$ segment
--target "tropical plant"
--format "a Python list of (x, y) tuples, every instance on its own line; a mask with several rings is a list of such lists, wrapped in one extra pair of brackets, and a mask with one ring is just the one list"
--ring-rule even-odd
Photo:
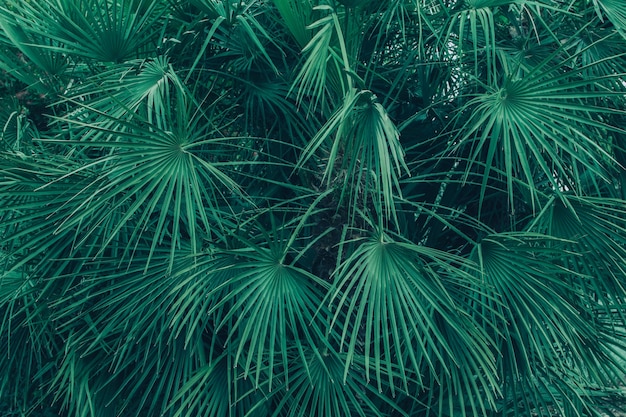
[(616, 0), (153, 0), (0, 0), (0, 128), (0, 400), (7, 412), (35, 416), (43, 409), (80, 417), (147, 416), (603, 416), (616, 412), (624, 396), (626, 307), (626, 4)]

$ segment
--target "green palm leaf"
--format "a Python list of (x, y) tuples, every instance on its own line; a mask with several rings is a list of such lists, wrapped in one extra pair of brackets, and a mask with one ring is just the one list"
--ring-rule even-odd
[(593, 308), (604, 312), (605, 319), (617, 326), (623, 326), (626, 320), (623, 314), (623, 307), (626, 300), (626, 287), (624, 266), (626, 261), (626, 243), (623, 237), (626, 225), (623, 221), (626, 208), (622, 200), (600, 198), (565, 196), (563, 200), (553, 199), (536, 221), (533, 226), (537, 230), (568, 241), (566, 248), (577, 255), (564, 259), (564, 265), (575, 272), (571, 284), (589, 298), (587, 302)]
[[(219, 233), (221, 213), (228, 211), (227, 205), (231, 194), (240, 194), (238, 186), (222, 171), (223, 165), (210, 159), (217, 159), (227, 141), (217, 138), (206, 138), (213, 130), (211, 123), (200, 119), (192, 119), (188, 108), (181, 108), (177, 115), (168, 114), (173, 120), (161, 120), (164, 128), (144, 127), (142, 122), (118, 120), (116, 125), (124, 128), (112, 131), (107, 123), (98, 130), (106, 140), (95, 142), (90, 140), (73, 142), (48, 140), (48, 143), (71, 144), (84, 152), (89, 149), (102, 150), (102, 155), (71, 170), (50, 184), (67, 178), (88, 176), (81, 189), (66, 201), (48, 222), (55, 222), (57, 233), (78, 227), (77, 238), (78, 245), (94, 233), (102, 238), (101, 248), (105, 248), (122, 233), (128, 234), (126, 256), (130, 255), (133, 247), (146, 231), (153, 234), (151, 250), (171, 236), (171, 255), (181, 243), (184, 235), (188, 236), (194, 249), (198, 247), (201, 234)], [(87, 125), (86, 121), (64, 118), (63, 122), (82, 127)], [(125, 229), (131, 218), (140, 226), (132, 231)], [(87, 108), (99, 118), (109, 118), (105, 113)], [(93, 122), (92, 129), (99, 122)]]
[[(3, 50), (0, 64), (3, 70), (11, 74), (27, 85), (34, 86), (42, 81), (46, 81), (45, 86), (49, 83), (49, 79), (38, 80), (32, 73), (33, 69), (29, 67), (29, 63), (34, 64), (37, 68), (45, 73), (46, 78), (61, 75), (67, 69), (68, 59), (59, 52), (53, 50), (59, 44), (49, 39), (44, 35), (29, 33), (24, 28), (19, 17), (12, 16), (14, 11), (2, 8), (3, 13), (0, 19), (0, 27), (5, 38), (2, 43), (18, 49), (30, 62), (25, 64), (19, 56), (12, 54), (10, 50)], [(43, 47), (34, 45), (43, 45)]]
[(328, 15), (311, 24), (306, 28), (310, 30), (317, 29), (317, 31), (303, 48), (302, 52), (308, 56), (295, 80), (293, 89), (297, 91), (296, 101), (300, 102), (304, 101), (305, 97), (311, 97), (313, 110), (317, 108), (318, 104), (322, 103), (322, 109), (326, 111), (328, 97), (339, 92), (334, 89), (328, 91), (329, 85), (334, 87), (333, 83), (337, 80), (337, 75), (341, 70), (341, 59), (336, 51), (332, 42), (334, 31), (334, 21), (332, 15)]
[(268, 406), (265, 400), (259, 392), (253, 390), (251, 384), (246, 380), (237, 376), (233, 368), (231, 352), (226, 351), (203, 367), (196, 370), (193, 376), (186, 381), (184, 386), (180, 389), (169, 407), (172, 417), (202, 416), (213, 417), (227, 416), (231, 417), (260, 417), (268, 415)]
[(547, 181), (554, 190), (576, 189), (582, 172), (590, 172), (597, 178), (607, 178), (607, 168), (613, 161), (612, 156), (606, 152), (602, 138), (605, 131), (622, 132), (619, 128), (604, 122), (604, 114), (620, 114), (621, 110), (601, 104), (603, 97), (621, 94), (599, 90), (594, 86), (618, 75), (599, 76), (578, 80), (578, 69), (562, 72), (557, 68), (546, 68), (548, 61), (521, 78), (506, 75), (501, 84), (493, 86), (468, 102), (462, 111), (471, 111), (470, 119), (465, 122), (449, 148), (457, 150), (464, 149), (468, 154), (468, 172), (478, 160), (487, 162), (483, 177), (483, 188), (487, 183), (491, 172), (490, 166), (498, 167), (505, 172), (511, 201), (513, 197), (513, 178), (525, 181), (535, 201), (539, 191), (538, 182)]
[(228, 55), (232, 55), (235, 50), (239, 49), (239, 55), (244, 64), (237, 66), (241, 69), (249, 69), (257, 57), (261, 57), (266, 65), (275, 73), (279, 72), (275, 65), (264, 44), (268, 42), (278, 46), (257, 19), (257, 0), (235, 3), (219, 0), (190, 0), (192, 4), (207, 14), (212, 23), (201, 49), (189, 71), (189, 76), (196, 67), (211, 42), (215, 42), (217, 46), (226, 49)]
[(28, 117), (24, 110), (16, 102), (7, 100), (0, 100), (0, 106), (2, 106), (2, 110), (0, 110), (0, 147), (3, 151), (24, 152), (29, 150), (32, 146), (32, 139), (38, 135), (36, 127), (32, 121)]
[[(184, 250), (179, 253), (174, 266), (176, 273), (169, 273), (169, 251), (162, 250), (154, 254), (154, 261), (146, 271), (146, 259), (138, 256), (127, 268), (117, 268), (118, 259), (101, 257), (97, 262), (87, 263), (79, 277), (81, 282), (74, 288), (78, 297), (68, 298), (62, 295), (53, 296), (49, 306), (59, 334), (66, 338), (69, 347), (62, 351), (58, 373), (50, 383), (50, 389), (70, 412), (76, 408), (78, 415), (99, 415), (95, 410), (105, 407), (114, 411), (158, 413), (165, 409), (185, 383), (199, 368), (206, 365), (206, 353), (201, 342), (204, 327), (189, 328), (186, 334), (175, 333), (176, 317), (172, 317), (171, 310), (181, 294), (176, 290), (193, 265), (193, 258), (184, 255)], [(75, 274), (61, 275), (49, 281), (58, 285), (75, 279)], [(142, 256), (149, 257), (147, 249), (143, 247)], [(82, 401), (72, 399), (78, 395)]]
[(291, 34), (295, 39), (300, 47), (303, 48), (307, 45), (311, 38), (311, 34), (307, 28), (312, 19), (313, 9), (312, 5), (310, 1), (278, 0), (273, 0), (284, 22)]
[(10, 2), (9, 10), (17, 25), (32, 36), (53, 40), (53, 45), (39, 45), (52, 51), (102, 62), (120, 62), (129, 58), (137, 58), (137, 54), (152, 41), (156, 43), (158, 34), (154, 24), (160, 18), (163, 11), (158, 2), (143, 2), (139, 0), (124, 0), (113, 2), (105, 0), (67, 0), (57, 1), (46, 0), (39, 2)]
[(352, 359), (350, 367), (354, 372), (344, 377), (344, 364), (346, 360), (346, 355), (327, 348), (319, 350), (310, 347), (297, 354), (304, 358), (294, 358), (289, 372), (293, 374), (288, 392), (275, 391), (283, 396), (274, 401), (274, 410), (271, 417), (286, 416), (293, 417), (341, 415), (347, 414), (361, 417), (378, 415), (386, 408), (397, 415), (406, 416), (407, 413), (375, 387), (364, 382), (361, 378), (355, 376), (364, 372), (367, 366), (360, 357)]
[(495, 400), (495, 382), (491, 377), (494, 365), (489, 346), (489, 337), (475, 326), (462, 311), (462, 305), (453, 296), (453, 282), (461, 283), (470, 277), (453, 264), (467, 265), (465, 260), (434, 249), (392, 240), (384, 235), (379, 238), (361, 242), (338, 269), (334, 289), (327, 297), (334, 310), (331, 326), (339, 328), (340, 345), (347, 350), (343, 379), (348, 378), (350, 366), (354, 358), (360, 354), (364, 354), (365, 378), (369, 383), (371, 371), (380, 389), (386, 374), (391, 386), (397, 368), (398, 377), (407, 390), (408, 378), (415, 378), (422, 387), (429, 388), (431, 384), (451, 384), (451, 392), (464, 392), (476, 399), (476, 412)]
[(51, 365), (54, 363), (56, 351), (61, 348), (59, 341), (54, 335), (54, 326), (50, 319), (50, 312), (45, 304), (38, 302), (39, 297), (42, 293), (42, 285), (23, 271), (6, 271), (5, 268), (11, 265), (6, 258), (6, 254), (0, 252), (0, 312), (0, 333), (8, 336), (0, 338), (0, 348), (4, 352), (0, 359), (0, 391), (4, 405), (30, 412), (45, 404), (45, 396), (39, 395), (42, 389), (53, 376), (54, 372)]
[(299, 164), (303, 165), (334, 136), (329, 152), (324, 176), (329, 187), (335, 182), (339, 182), (342, 200), (346, 198), (353, 209), (365, 207), (371, 202), (379, 213), (389, 216), (395, 213), (393, 198), (400, 195), (399, 178), (409, 170), (404, 161), (404, 151), (399, 141), (399, 132), (380, 103), (370, 91), (358, 91), (347, 95), (343, 105), (332, 116), (305, 148)]
[(626, 5), (618, 0), (593, 0), (594, 6), (598, 9), (605, 13), (607, 17), (615, 26), (622, 35), (622, 36), (626, 36)]
[(288, 353), (291, 346), (310, 345), (323, 336), (323, 326), (315, 316), (321, 302), (323, 289), (328, 286), (325, 282), (306, 271), (284, 262), (284, 251), (277, 248), (269, 249), (251, 246), (247, 249), (235, 251), (227, 256), (226, 264), (220, 261), (218, 269), (212, 268), (215, 272), (209, 272), (209, 277), (223, 269), (228, 269), (231, 275), (227, 282), (211, 291), (209, 297), (220, 300), (208, 311), (212, 314), (216, 314), (217, 330), (228, 328), (227, 344), (233, 344), (234, 361), (242, 364), (244, 377), (253, 374), (256, 387), (260, 384), (262, 371), (267, 373), (268, 389), (272, 389), (274, 374), (281, 368), (285, 384), (289, 387), (290, 366)]
[(470, 62), (474, 62), (474, 74), (478, 74), (480, 61), (479, 56), (484, 47), (486, 60), (485, 65), (487, 69), (488, 81), (495, 74), (496, 48), (496, 41), (494, 17), (494, 10), (496, 7), (508, 5), (514, 1), (508, 0), (467, 0), (460, 3), (464, 6), (457, 12), (450, 16), (450, 21), (456, 23), (458, 20), (458, 29), (451, 25), (444, 39), (444, 43), (451, 43), (453, 38), (457, 46), (458, 50), (454, 52), (458, 56), (461, 64), (468, 60), (466, 55), (471, 54)]
[[(65, 176), (67, 167), (74, 165), (64, 158), (51, 157), (41, 160), (34, 157), (22, 157), (10, 154), (3, 157), (2, 175), (3, 189), (0, 198), (0, 227), (4, 240), (4, 248), (11, 257), (6, 259), (5, 271), (9, 273), (18, 273), (25, 270), (34, 277), (39, 277), (41, 273), (63, 271), (69, 264), (68, 255), (76, 255), (75, 245), (77, 237), (73, 230), (57, 231), (58, 219), (53, 218), (58, 209), (66, 203), (63, 197), (72, 192), (79, 192), (89, 178), (76, 177), (71, 181), (60, 181), (54, 184), (49, 183), (51, 177)], [(93, 245), (85, 245), (82, 255), (87, 256), (94, 255)], [(79, 271), (84, 260), (78, 255), (78, 262), (71, 265)], [(44, 192), (38, 188), (48, 186)], [(58, 264), (54, 259), (61, 260)]]
[[(100, 126), (114, 127), (118, 125), (117, 120), (129, 121), (134, 114), (138, 114), (145, 118), (148, 123), (154, 124), (163, 129), (168, 127), (162, 124), (166, 120), (171, 120), (171, 103), (177, 98), (182, 100), (186, 92), (182, 82), (165, 54), (152, 59), (132, 60), (118, 65), (87, 78), (81, 86), (71, 91), (70, 100), (66, 103), (73, 108), (76, 103), (88, 100), (88, 107), (76, 106), (71, 117), (77, 118), (84, 117), (94, 117), (88, 113), (90, 108), (95, 109), (104, 115), (98, 119)], [(104, 133), (102, 129), (92, 131), (86, 128), (74, 135), (82, 140), (102, 140)]]
[[(566, 279), (572, 272), (560, 266), (558, 261), (569, 254), (565, 252), (566, 242), (527, 233), (489, 235), (477, 246), (474, 256), (481, 265), (483, 283), (480, 289), (501, 305), (493, 305), (493, 311), (499, 311), (502, 319), (485, 317), (485, 324), (494, 325), (498, 349), (502, 355), (498, 365), (503, 376), (504, 392), (511, 392), (515, 401), (520, 396), (530, 401), (525, 406), (529, 414), (536, 407), (546, 409), (551, 406), (562, 407), (565, 402), (576, 401), (585, 394), (570, 390), (576, 384), (581, 387), (592, 387), (605, 383), (621, 373), (621, 367), (615, 357), (616, 341), (602, 325), (589, 320), (584, 293)], [(544, 385), (548, 391), (538, 395), (543, 390), (538, 388), (537, 383)], [(558, 392), (560, 386), (571, 388)]]

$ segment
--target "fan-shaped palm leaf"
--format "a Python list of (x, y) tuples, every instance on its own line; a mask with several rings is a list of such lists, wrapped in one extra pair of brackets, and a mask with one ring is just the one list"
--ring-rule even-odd
[[(341, 67), (337, 53), (333, 51), (331, 42), (333, 35), (333, 21), (332, 16), (327, 16), (311, 24), (307, 29), (319, 29), (303, 49), (303, 53), (309, 54), (294, 82), (294, 86), (298, 86), (296, 100), (301, 103), (307, 96), (311, 96), (314, 110), (320, 102), (325, 110), (329, 92), (325, 90), (328, 88), (327, 77), (332, 78), (332, 74), (339, 72)], [(327, 75), (330, 71), (331, 75)]]
[(232, 352), (226, 350), (209, 364), (199, 369), (188, 379), (172, 401), (170, 407), (172, 417), (202, 416), (213, 417), (227, 416), (232, 417), (262, 417), (268, 415), (268, 404), (259, 391), (254, 390), (251, 383), (237, 375), (232, 362)]
[(484, 50), (486, 72), (489, 83), (495, 74), (496, 52), (496, 43), (494, 16), (494, 8), (509, 5), (513, 0), (464, 0), (462, 9), (450, 16), (451, 23), (458, 22), (458, 28), (451, 24), (443, 40), (444, 44), (456, 44), (456, 49), (450, 52), (458, 56), (459, 62), (463, 64), (468, 60), (467, 54), (472, 55), (468, 61), (474, 63), (473, 73), (478, 76), (480, 61), (479, 57)]
[[(229, 255), (227, 263), (220, 265), (219, 269), (209, 272), (208, 279), (221, 269), (229, 269), (231, 276), (229, 280), (209, 293), (209, 297), (216, 299), (216, 294), (223, 294), (208, 312), (216, 314), (218, 319), (217, 330), (228, 326), (228, 343), (234, 345), (235, 363), (242, 363), (244, 376), (254, 373), (255, 386), (259, 385), (262, 371), (267, 373), (268, 387), (271, 391), (273, 378), (277, 369), (281, 369), (286, 383), (289, 388), (289, 374), (288, 349), (293, 346), (309, 345), (323, 336), (323, 326), (315, 316), (320, 304), (326, 283), (306, 271), (284, 262), (285, 251), (277, 247), (268, 249), (251, 245), (244, 250), (238, 250)], [(223, 289), (229, 288), (225, 294)]]
[[(146, 230), (155, 231), (152, 250), (168, 236), (172, 236), (171, 245), (172, 254), (181, 241), (183, 235), (188, 235), (195, 249), (198, 245), (200, 233), (210, 233), (219, 230), (219, 220), (215, 229), (210, 218), (219, 219), (231, 195), (240, 193), (238, 186), (221, 170), (222, 166), (217, 160), (226, 142), (219, 138), (206, 138), (213, 130), (211, 123), (188, 113), (191, 109), (182, 107), (177, 115), (167, 114), (174, 119), (162, 121), (164, 128), (144, 127), (140, 122), (119, 120), (117, 125), (125, 129), (112, 130), (106, 125), (99, 130), (106, 134), (106, 141), (79, 141), (70, 143), (78, 147), (104, 149), (103, 155), (77, 168), (70, 170), (58, 180), (88, 173), (82, 188), (66, 201), (48, 222), (55, 222), (59, 231), (70, 230), (78, 226), (77, 241), (79, 245), (91, 234), (101, 235), (103, 248), (116, 239), (121, 232), (130, 233), (127, 256)], [(140, 226), (131, 231), (124, 230), (132, 217)], [(63, 118), (70, 125), (86, 126), (87, 122)], [(106, 114), (90, 109), (98, 118), (107, 118)], [(125, 213), (112, 223), (107, 222), (117, 216), (118, 209)], [(52, 141), (56, 143), (70, 144), (65, 141)], [(102, 210), (109, 213), (102, 218)], [(100, 225), (106, 225), (106, 229), (100, 229)], [(90, 127), (96, 128), (95, 120)]]
[[(51, 40), (46, 37), (46, 33), (33, 33), (26, 30), (22, 20), (32, 18), (27, 14), (30, 4), (21, 4), (13, 5), (5, 4), (2, 8), (3, 13), (0, 19), (0, 25), (4, 37), (8, 39), (2, 43), (10, 43), (12, 47), (17, 48), (33, 63), (40, 69), (51, 75), (57, 75), (62, 73), (67, 67), (68, 62), (67, 57), (63, 57), (61, 53), (50, 50), (59, 44)], [(20, 66), (16, 60), (11, 63), (18, 65), (7, 68), (11, 71), (16, 71)], [(16, 12), (16, 9), (21, 11), (20, 6), (24, 7), (27, 16), (22, 16)], [(2, 60), (5, 64), (9, 62)]]
[[(93, 410), (106, 407), (115, 411), (159, 413), (165, 409), (192, 374), (206, 363), (202, 334), (206, 329), (202, 327), (189, 328), (186, 334), (174, 333), (175, 318), (170, 314), (180, 294), (176, 289), (193, 265), (193, 259), (180, 253), (176, 260), (174, 273), (168, 272), (170, 252), (161, 250), (154, 255), (154, 261), (146, 272), (145, 259), (138, 256), (128, 268), (117, 268), (118, 259), (100, 257), (98, 262), (85, 264), (78, 283), (74, 275), (57, 276), (50, 282), (74, 281), (74, 290), (78, 297), (72, 298), (57, 295), (49, 304), (58, 333), (65, 338), (67, 346), (60, 360), (59, 371), (50, 388), (58, 398), (63, 398), (63, 405), (71, 412), (74, 407), (79, 407), (78, 415), (101, 415)], [(145, 258), (149, 251), (144, 247), (141, 253)], [(72, 399), (77, 395), (81, 397), (85, 403)]]
[(594, 6), (598, 9), (605, 13), (608, 18), (623, 36), (626, 37), (626, 4), (618, 0), (593, 0)]
[(191, 0), (191, 3), (207, 14), (212, 23), (204, 42), (189, 71), (189, 77), (202, 58), (207, 48), (212, 42), (232, 55), (235, 50), (245, 64), (239, 65), (239, 69), (249, 69), (256, 57), (262, 57), (267, 67), (276, 73), (279, 72), (264, 45), (264, 41), (273, 43), (274, 41), (257, 19), (257, 1), (253, 0), (232, 3), (227, 1), (217, 0)]
[(161, 16), (163, 9), (159, 2), (143, 2), (139, 0), (122, 0), (113, 2), (108, 0), (63, 0), (59, 1), (43, 0), (39, 2), (27, 2), (11, 1), (9, 6), (10, 14), (23, 33), (29, 33), (33, 36), (51, 40), (53, 44), (46, 47), (53, 51), (102, 62), (120, 62), (129, 58), (136, 58), (141, 49), (151, 42), (157, 43), (158, 32), (154, 24)]
[(537, 230), (568, 241), (566, 249), (578, 255), (565, 258), (563, 265), (577, 273), (572, 276), (571, 285), (585, 295), (589, 308), (601, 310), (606, 320), (620, 327), (626, 324), (623, 308), (626, 301), (626, 286), (624, 265), (626, 265), (626, 242), (623, 237), (626, 226), (623, 220), (626, 215), (626, 207), (623, 201), (605, 198), (564, 196), (562, 200), (554, 199), (547, 205), (545, 211), (537, 218), (532, 227)]
[[(585, 296), (576, 286), (571, 286), (567, 278), (572, 272), (558, 265), (560, 259), (570, 255), (565, 250), (565, 242), (527, 233), (491, 235), (482, 240), (474, 254), (481, 267), (483, 284), (480, 291), (491, 295), (491, 300), (499, 300), (500, 306), (493, 305), (493, 311), (499, 311), (502, 319), (485, 317), (486, 323), (494, 326), (498, 349), (502, 355), (498, 365), (503, 379), (505, 393), (513, 395), (513, 400), (526, 397), (526, 412), (530, 413), (534, 407), (546, 409), (550, 406), (562, 407), (564, 402), (576, 401), (576, 396), (584, 394), (568, 390), (557, 392), (559, 384), (565, 387), (576, 383), (581, 387), (591, 387), (604, 384), (621, 373), (621, 366), (614, 356), (619, 342), (602, 325), (588, 320)], [(536, 384), (545, 385), (548, 392), (542, 392)], [(535, 393), (530, 397), (525, 390)], [(504, 323), (496, 324), (504, 318)]]
[(307, 45), (311, 38), (311, 34), (307, 26), (311, 23), (313, 12), (313, 7), (310, 0), (301, 1), (299, 0), (273, 0), (284, 22), (291, 34), (295, 39), (300, 47), (303, 48)]
[(3, 354), (0, 360), (0, 391), (4, 403), (28, 413), (40, 406), (45, 400), (43, 395), (37, 395), (45, 384), (49, 381), (54, 372), (51, 365), (55, 359), (55, 353), (61, 346), (58, 339), (54, 336), (53, 323), (49, 320), (50, 312), (46, 304), (39, 301), (42, 286), (24, 271), (6, 271), (4, 267), (10, 267), (11, 263), (6, 261), (7, 254), (0, 253), (0, 309), (0, 332), (8, 337), (2, 337), (0, 344)]
[[(350, 367), (353, 372), (346, 377), (344, 373), (345, 364), (347, 360), (346, 355), (335, 351), (326, 347), (319, 350), (313, 347), (306, 347), (303, 352), (297, 352), (298, 358), (294, 357), (289, 372), (293, 374), (288, 394), (274, 400), (272, 417), (284, 416), (293, 417), (342, 415), (347, 414), (360, 417), (380, 415), (384, 408), (398, 415), (407, 416), (406, 412), (389, 398), (383, 395), (383, 391), (365, 382), (360, 376), (365, 370), (367, 366), (362, 357), (352, 357)], [(286, 393), (277, 389), (276, 393)]]
[(421, 386), (427, 388), (435, 381), (452, 387), (450, 393), (463, 392), (476, 399), (476, 412), (495, 400), (496, 382), (493, 378), (493, 359), (489, 347), (489, 337), (475, 326), (463, 312), (463, 305), (452, 296), (454, 286), (470, 277), (456, 266), (466, 264), (465, 260), (433, 249), (402, 242), (396, 242), (384, 236), (362, 242), (338, 269), (335, 288), (328, 296), (329, 302), (335, 309), (331, 326), (339, 326), (341, 346), (347, 345), (344, 378), (347, 378), (353, 358), (363, 352), (365, 367), (365, 378), (369, 383), (371, 366), (380, 389), (386, 374), (392, 387), (396, 370), (406, 389), (409, 378), (415, 378)]
[[(3, 167), (1, 171), (3, 188), (0, 198), (0, 228), (4, 242), (3, 247), (10, 255), (5, 266), (5, 271), (21, 271), (28, 264), (28, 273), (36, 279), (45, 271), (55, 270), (60, 264), (50, 262), (54, 259), (67, 259), (69, 254), (73, 253), (76, 236), (71, 230), (63, 233), (56, 231), (58, 224), (49, 219), (65, 202), (66, 193), (77, 192), (84, 186), (85, 177), (75, 177), (73, 181), (61, 181), (55, 184), (49, 184), (49, 178), (62, 176), (67, 173), (66, 168), (73, 165), (66, 159), (51, 157), (41, 160), (35, 157), (27, 157), (10, 154), (4, 154)], [(82, 254), (87, 256), (94, 255), (92, 246), (87, 246)], [(46, 185), (50, 186), (44, 191), (38, 189)], [(73, 265), (79, 269), (79, 264)]]
[(531, 191), (533, 200), (537, 199), (537, 182), (546, 181), (557, 191), (575, 188), (580, 182), (581, 172), (589, 171), (599, 178), (606, 178), (606, 168), (612, 161), (611, 155), (606, 152), (602, 139), (606, 131), (622, 131), (617, 127), (604, 122), (603, 114), (619, 114), (621, 110), (601, 104), (604, 97), (622, 93), (599, 91), (595, 86), (609, 78), (617, 78), (622, 75), (600, 75), (580, 80), (578, 74), (581, 68), (568, 71), (547, 67), (550, 61), (545, 61), (521, 79), (505, 75), (501, 83), (491, 87), (468, 102), (462, 111), (471, 111), (471, 116), (464, 123), (451, 145), (451, 149), (464, 149), (469, 152), (469, 170), (479, 160), (487, 162), (482, 182), (485, 187), (491, 173), (490, 165), (505, 170), (511, 201), (513, 197), (513, 179), (517, 178), (525, 182)]
[[(136, 113), (140, 114), (149, 124), (156, 124), (159, 128), (168, 129), (163, 124), (165, 120), (171, 119), (171, 105), (176, 100), (184, 100), (186, 92), (182, 82), (165, 54), (152, 59), (132, 60), (115, 66), (85, 79), (82, 85), (70, 91), (67, 95), (71, 100), (66, 103), (74, 110), (69, 116), (75, 118), (80, 118), (92, 108), (103, 114), (98, 120), (101, 126), (116, 126), (119, 119), (127, 121)], [(84, 141), (89, 140), (102, 140), (104, 133), (102, 129), (91, 131), (86, 128), (79, 132), (74, 131), (73, 135)], [(88, 107), (76, 106), (74, 103), (87, 101)]]
[[(59, 412), (83, 417), (152, 416), (423, 416), (602, 416), (618, 396), (624, 369), (626, 231), (623, 174), (625, 48), (623, 7), (613, 0), (337, 0), (175, 0), (0, 0), (0, 97), (11, 108), (0, 111), (0, 399), (0, 413), (36, 415), (35, 407), (55, 401)], [(38, 132), (25, 129), (31, 115)]]

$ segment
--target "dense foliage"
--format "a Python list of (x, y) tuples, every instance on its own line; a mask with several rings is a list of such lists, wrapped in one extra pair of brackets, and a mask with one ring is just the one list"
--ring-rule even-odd
[(617, 0), (0, 0), (0, 139), (0, 395), (8, 413), (31, 415), (48, 406), (77, 417), (139, 416), (598, 416), (611, 411), (620, 400), (626, 309), (626, 98), (626, 4)]

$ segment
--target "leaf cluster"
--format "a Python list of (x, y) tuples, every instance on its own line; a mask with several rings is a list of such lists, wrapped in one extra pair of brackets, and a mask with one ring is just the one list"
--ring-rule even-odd
[[(0, 115), (0, 398), (12, 412), (33, 416), (45, 409), (82, 417), (147, 416), (538, 416), (600, 416), (613, 412), (624, 395), (626, 310), (626, 205), (625, 168), (626, 8), (618, 0), (318, 0), (30, 0), (0, 0), (0, 69), (3, 82)], [(14, 89), (26, 85), (30, 100)]]

